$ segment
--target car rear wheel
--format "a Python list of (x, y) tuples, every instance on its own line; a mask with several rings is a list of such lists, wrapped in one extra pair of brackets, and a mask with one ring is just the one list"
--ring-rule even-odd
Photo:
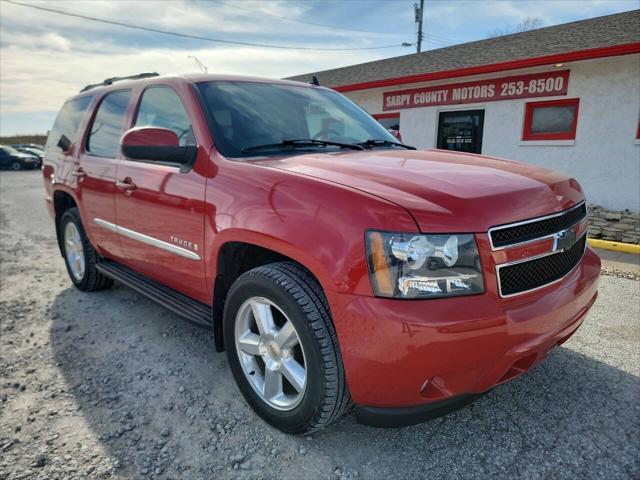
[(64, 212), (60, 221), (58, 232), (58, 236), (67, 269), (69, 276), (76, 287), (84, 291), (94, 291), (108, 288), (113, 284), (113, 280), (97, 271), (96, 266), (99, 256), (89, 241), (84, 230), (77, 208), (70, 208)]
[(224, 340), (230, 367), (242, 394), (259, 416), (278, 429), (291, 433), (307, 433), (326, 426), (344, 414), (351, 404), (335, 332), (324, 293), (310, 274), (294, 263), (280, 262), (256, 268), (240, 276), (233, 284), (227, 297), (224, 315)]

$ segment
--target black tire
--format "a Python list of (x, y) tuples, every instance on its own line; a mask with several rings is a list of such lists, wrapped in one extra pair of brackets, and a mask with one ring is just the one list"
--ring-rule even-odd
[(12, 169), (10, 170), (17, 171), (22, 170), (23, 166), (21, 162), (17, 160), (16, 160), (12, 162), (10, 168)]
[[(351, 407), (351, 400), (347, 386), (336, 334), (324, 292), (312, 276), (304, 269), (292, 262), (279, 262), (250, 270), (239, 277), (231, 287), (227, 297), (224, 312), (224, 339), (229, 365), (241, 392), (247, 401), (260, 417), (279, 430), (289, 433), (308, 433), (324, 427), (341, 417)], [(299, 404), (291, 410), (283, 411), (273, 408), (258, 396), (247, 380), (240, 364), (235, 343), (235, 325), (237, 312), (246, 300), (257, 296), (266, 298), (275, 303), (287, 316), (294, 325), (305, 353), (305, 360), (307, 371), (307, 387)]]
[[(72, 281), (77, 288), (83, 291), (94, 291), (106, 289), (113, 285), (113, 280), (105, 276), (98, 271), (96, 266), (99, 256), (91, 244), (86, 234), (77, 208), (73, 207), (65, 211), (60, 220), (57, 231), (58, 239), (69, 276)], [(66, 255), (66, 246), (64, 240), (64, 233), (66, 225), (71, 222), (74, 223), (79, 232), (82, 243), (85, 265), (84, 274), (81, 279), (77, 279), (73, 274)]]

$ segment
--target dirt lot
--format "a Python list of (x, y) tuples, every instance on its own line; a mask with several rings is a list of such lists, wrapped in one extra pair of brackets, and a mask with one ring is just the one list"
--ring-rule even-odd
[(192, 326), (121, 285), (97, 294), (84, 294), (72, 288), (57, 250), (52, 224), (45, 210), (40, 172), (0, 172), (1, 256), (0, 333), (0, 479), (36, 478), (40, 479), (121, 478), (199, 479), (256, 478), (307, 479), (370, 478), (520, 478), (524, 479), (603, 478), (611, 479), (640, 478), (640, 282), (608, 275), (602, 278), (600, 297), (581, 330), (531, 373), (495, 390), (466, 409), (439, 420), (404, 429), (380, 430), (358, 425), (350, 415), (328, 429), (308, 437), (287, 436), (271, 428), (256, 417), (242, 399), (229, 372), (224, 354), (214, 353), (210, 332)]

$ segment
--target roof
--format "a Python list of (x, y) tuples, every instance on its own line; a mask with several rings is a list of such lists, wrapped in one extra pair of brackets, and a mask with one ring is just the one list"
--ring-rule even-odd
[(143, 85), (166, 84), (170, 84), (176, 82), (183, 82), (194, 83), (214, 81), (223, 82), (240, 82), (263, 83), (298, 86), (313, 88), (326, 89), (326, 87), (312, 85), (307, 82), (300, 82), (283, 79), (277, 79), (262, 77), (246, 76), (230, 74), (206, 74), (202, 73), (169, 75), (159, 75), (154, 72), (149, 73), (142, 73), (125, 77), (115, 77), (106, 79), (102, 82), (85, 86), (77, 95), (70, 98), (75, 98), (87, 95), (92, 95), (98, 92), (102, 92), (126, 88), (130, 88), (134, 85), (145, 84)]
[[(544, 57), (562, 53), (583, 51), (636, 43), (640, 42), (640, 9), (627, 12), (584, 20), (498, 37), (397, 57), (340, 68), (288, 77), (289, 80), (309, 81), (313, 75), (317, 76), (321, 84), (333, 87), (356, 86), (360, 84), (428, 73), (472, 68), (484, 65), (499, 64), (537, 57)], [(364, 86), (350, 89), (367, 88)]]

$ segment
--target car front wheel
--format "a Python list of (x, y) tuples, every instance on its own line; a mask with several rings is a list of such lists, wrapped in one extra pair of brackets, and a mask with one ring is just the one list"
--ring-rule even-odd
[(335, 332), (324, 293), (312, 276), (296, 264), (289, 262), (280, 262), (256, 268), (240, 276), (233, 284), (227, 297), (224, 316), (224, 333), (225, 345), (231, 370), (245, 399), (262, 418), (275, 427), (288, 433), (307, 433), (326, 426), (344, 414), (351, 404)]
[(22, 164), (20, 161), (16, 160), (11, 163), (11, 169), (15, 171), (18, 171), (22, 169)]

